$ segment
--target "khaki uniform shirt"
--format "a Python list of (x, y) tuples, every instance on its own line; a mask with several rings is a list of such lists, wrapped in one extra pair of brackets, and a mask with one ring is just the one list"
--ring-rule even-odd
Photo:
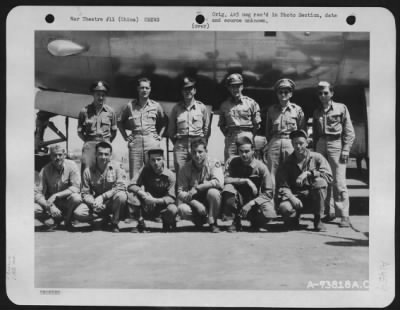
[(82, 188), (82, 197), (84, 202), (90, 204), (92, 203), (94, 198), (100, 195), (103, 195), (104, 200), (112, 198), (117, 192), (126, 190), (126, 175), (124, 170), (120, 168), (120, 164), (116, 162), (110, 161), (107, 165), (104, 171), (99, 171), (96, 165), (86, 168), (83, 173)]
[(271, 106), (268, 110), (266, 120), (266, 137), (269, 142), (273, 137), (289, 136), (291, 132), (296, 130), (301, 129), (305, 130), (306, 125), (305, 120), (304, 113), (301, 107), (293, 103), (289, 102), (286, 107), (282, 108), (279, 104), (275, 104)]
[(221, 104), (220, 111), (220, 116), (218, 125), (221, 129), (225, 135), (230, 128), (254, 129), (253, 128), (258, 129), (261, 119), (260, 112), (260, 108), (257, 102), (250, 98), (246, 96), (242, 96), (240, 103), (235, 103), (231, 98), (225, 101)]
[(355, 133), (347, 107), (344, 104), (331, 101), (330, 105), (327, 111), (325, 112), (322, 106), (315, 110), (313, 116), (313, 133), (314, 143), (316, 144), (319, 138), (323, 136), (336, 136), (342, 140), (342, 150), (349, 152), (354, 141), (355, 137)]
[(220, 161), (208, 158), (207, 158), (203, 165), (200, 169), (197, 168), (192, 160), (186, 163), (179, 172), (178, 181), (178, 198), (183, 198), (187, 192), (197, 185), (204, 184), (209, 184), (210, 187), (222, 190), (224, 183), (224, 179), (223, 170)]
[[(138, 134), (147, 135), (152, 135), (156, 136), (162, 127), (166, 126), (166, 116), (161, 106), (158, 102), (149, 99), (143, 107), (139, 104), (138, 100), (134, 99), (129, 102), (122, 111), (118, 119), (118, 123), (127, 124), (129, 128), (126, 128), (132, 131), (132, 135)], [(159, 129), (157, 132), (157, 127)]]
[(117, 127), (116, 116), (112, 108), (107, 105), (103, 105), (103, 107), (97, 115), (94, 104), (92, 103), (83, 108), (80, 112), (78, 118), (78, 132), (80, 132), (84, 135), (86, 139), (85, 141), (104, 141), (102, 140), (110, 141), (112, 131), (116, 131)]
[(193, 137), (208, 137), (208, 135), (210, 124), (210, 114), (207, 108), (203, 103), (199, 101), (195, 101), (192, 105), (186, 108), (183, 102), (177, 103), (173, 108), (170, 115), (168, 130), (169, 136), (170, 138), (175, 139), (186, 136)]
[[(52, 195), (65, 190), (68, 189), (73, 193), (79, 193), (80, 185), (81, 182), (79, 169), (73, 160), (64, 159), (64, 163), (61, 170), (56, 169), (53, 163), (49, 163), (43, 167), (40, 173), (40, 182), (37, 189), (35, 193), (35, 200), (38, 201), (44, 198), (46, 200)], [(44, 196), (40, 196), (39, 192), (40, 193)]]

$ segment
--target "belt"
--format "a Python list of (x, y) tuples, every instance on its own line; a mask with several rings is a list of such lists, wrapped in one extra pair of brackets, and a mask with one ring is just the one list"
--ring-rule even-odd
[(253, 131), (253, 128), (245, 127), (228, 127), (228, 132), (236, 132), (240, 131), (251, 132)]
[(154, 133), (150, 132), (139, 131), (135, 131), (131, 133), (131, 136), (138, 135), (146, 136), (147, 135), (151, 135)]
[(288, 139), (290, 138), (290, 135), (288, 134), (276, 134), (272, 136), (274, 137), (273, 138)]
[(322, 138), (333, 139), (337, 139), (341, 138), (341, 134), (326, 134), (322, 136)]
[(109, 138), (105, 138), (101, 136), (102, 137), (90, 137), (84, 142), (98, 142), (105, 141), (110, 143), (110, 139)]
[(203, 136), (199, 136), (187, 135), (181, 135), (176, 137), (177, 140), (184, 139), (190, 139), (203, 138)]

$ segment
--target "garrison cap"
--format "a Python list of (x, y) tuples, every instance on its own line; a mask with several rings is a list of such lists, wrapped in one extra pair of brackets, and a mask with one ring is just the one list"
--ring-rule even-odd
[(109, 85), (104, 81), (99, 80), (99, 81), (94, 82), (90, 87), (90, 91), (92, 92), (97, 91), (103, 91), (107, 93), (108, 93), (109, 89)]
[(235, 84), (243, 84), (243, 79), (242, 75), (237, 73), (234, 73), (230, 75), (226, 78), (226, 84), (227, 86)]
[(187, 88), (194, 87), (196, 83), (195, 80), (189, 77), (184, 77), (183, 81), (182, 82), (182, 88)]
[(274, 86), (274, 90), (276, 91), (281, 88), (288, 88), (292, 90), (292, 92), (295, 88), (295, 83), (290, 79), (284, 78), (277, 81)]
[(299, 137), (305, 137), (303, 138), (308, 139), (308, 135), (307, 134), (304, 130), (300, 129), (301, 130), (296, 130), (290, 133), (289, 137), (291, 138), (289, 139), (293, 139)]
[(162, 148), (156, 147), (152, 147), (154, 148), (149, 149), (147, 153), (148, 155), (149, 158), (152, 154), (159, 154), (164, 155), (164, 150)]
[(245, 134), (241, 135), (239, 134), (236, 140), (236, 145), (239, 146), (246, 144), (252, 144), (250, 145), (254, 146), (253, 141), (249, 136)]
[(66, 150), (66, 148), (60, 144), (54, 144), (56, 145), (52, 145), (49, 149), (51, 154), (52, 153), (56, 153), (61, 151), (65, 152)]

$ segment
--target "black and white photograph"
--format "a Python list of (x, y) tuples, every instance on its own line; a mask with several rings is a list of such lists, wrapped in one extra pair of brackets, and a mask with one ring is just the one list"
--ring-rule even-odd
[[(382, 47), (372, 43), (380, 29), (365, 26), (371, 11), (352, 12), (319, 8), (313, 13), (281, 8), (182, 8), (159, 11), (113, 8), (93, 14), (84, 9), (72, 7), (61, 15), (43, 8), (33, 12), (46, 27), (33, 20), (30, 30), (20, 28), (20, 39), (30, 37), (26, 50), (8, 50), (8, 65), (17, 68), (10, 81), (21, 78), (27, 93), (9, 84), (7, 106), (12, 108), (6, 121), (21, 114), (16, 136), (32, 135), (27, 146), (8, 148), (7, 157), (16, 161), (26, 157), (28, 164), (7, 175), (9, 185), (17, 184), (17, 175), (31, 175), (20, 182), (26, 192), (13, 197), (23, 214), (24, 224), (18, 223), (15, 208), (8, 213), (7, 276), (9, 294), (20, 300), (16, 283), (24, 283), (33, 296), (20, 298), (31, 303), (93, 305), (256, 306), (330, 306), (374, 305), (375, 292), (386, 305), (394, 285), (394, 246), (394, 196), (384, 196), (381, 184), (393, 179), (394, 145), (387, 147), (385, 162), (377, 166), (376, 150), (382, 143), (379, 133), (385, 122), (393, 131), (387, 131), (388, 141), (394, 141), (394, 85), (380, 98), (382, 81), (393, 72), (382, 70)], [(22, 73), (11, 53), (27, 55)], [(391, 44), (387, 48), (387, 60), (395, 61)], [(386, 212), (374, 202), (382, 200), (387, 197)], [(300, 304), (283, 296), (288, 293), (298, 296)], [(341, 17), (340, 26), (333, 27), (331, 19)], [(176, 27), (182, 12), (186, 12), (185, 22)], [(21, 247), (32, 254), (21, 258)], [(87, 291), (93, 300), (80, 299)], [(11, 106), (16, 101), (23, 102), (23, 107)], [(20, 46), (16, 39), (9, 39), (13, 46)], [(14, 14), (20, 16), (27, 12), (21, 9)], [(8, 186), (9, 195), (15, 191)]]

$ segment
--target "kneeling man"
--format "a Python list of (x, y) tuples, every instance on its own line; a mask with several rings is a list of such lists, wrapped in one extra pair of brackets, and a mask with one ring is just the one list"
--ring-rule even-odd
[(191, 142), (191, 160), (185, 164), (179, 172), (178, 181), (178, 200), (181, 202), (178, 207), (181, 218), (184, 219), (192, 220), (197, 227), (200, 227), (208, 220), (211, 232), (216, 233), (220, 231), (217, 225), (217, 220), (220, 212), (221, 198), (220, 190), (221, 191), (224, 183), (223, 176), (223, 172), (220, 161), (208, 158), (207, 147), (207, 141), (203, 138), (199, 138)]
[(107, 141), (101, 141), (96, 146), (96, 164), (90, 167), (86, 167), (83, 173), (82, 188), (82, 193), (83, 203), (74, 212), (74, 218), (83, 222), (89, 221), (90, 222), (97, 218), (102, 218), (104, 226), (108, 225), (110, 219), (109, 214), (112, 213), (112, 232), (119, 232), (118, 224), (120, 219), (120, 213), (125, 206), (127, 201), (126, 186), (126, 174), (121, 168), (119, 163), (111, 161), (112, 147)]
[(254, 158), (254, 153), (255, 149), (252, 139), (245, 135), (238, 137), (236, 142), (239, 154), (239, 156), (234, 156), (230, 158), (226, 164), (225, 171), (225, 185), (222, 194), (223, 207), (225, 216), (231, 217), (232, 213), (234, 218), (232, 224), (228, 229), (228, 233), (241, 230), (241, 218), (249, 220), (253, 231), (259, 231), (267, 222), (276, 217), (273, 198), (273, 180), (267, 167), (260, 161)]
[(80, 183), (80, 174), (77, 166), (74, 161), (66, 159), (66, 152), (64, 146), (56, 145), (50, 148), (50, 154), (51, 162), (42, 168), (39, 176), (40, 180), (38, 185), (35, 189), (35, 218), (40, 221), (44, 221), (45, 225), (49, 222), (48, 220), (53, 219), (53, 225), (48, 225), (47, 229), (52, 229), (58, 226), (64, 220), (65, 226), (68, 230), (71, 226), (71, 216), (73, 211), (81, 202), (81, 197), (79, 193)]
[(303, 130), (296, 130), (289, 135), (295, 151), (284, 161), (278, 171), (277, 183), (279, 204), (278, 210), (281, 214), (288, 229), (298, 226), (300, 213), (304, 204), (310, 203), (314, 214), (314, 227), (316, 231), (326, 231), (326, 228), (321, 221), (321, 217), (324, 213), (324, 204), (327, 193), (328, 184), (333, 181), (331, 170), (328, 162), (321, 154), (307, 150), (307, 133)]
[(134, 227), (131, 232), (135, 233), (139, 232), (141, 233), (146, 231), (146, 226), (143, 218), (153, 220), (161, 216), (163, 224), (163, 231), (168, 232), (176, 229), (176, 218), (178, 210), (175, 204), (176, 195), (175, 194), (175, 188), (176, 180), (175, 176), (169, 169), (165, 167), (164, 160), (164, 151), (160, 148), (152, 148), (148, 150), (148, 162), (133, 179), (128, 187), (130, 205), (133, 209), (133, 214), (138, 222), (137, 227)]

